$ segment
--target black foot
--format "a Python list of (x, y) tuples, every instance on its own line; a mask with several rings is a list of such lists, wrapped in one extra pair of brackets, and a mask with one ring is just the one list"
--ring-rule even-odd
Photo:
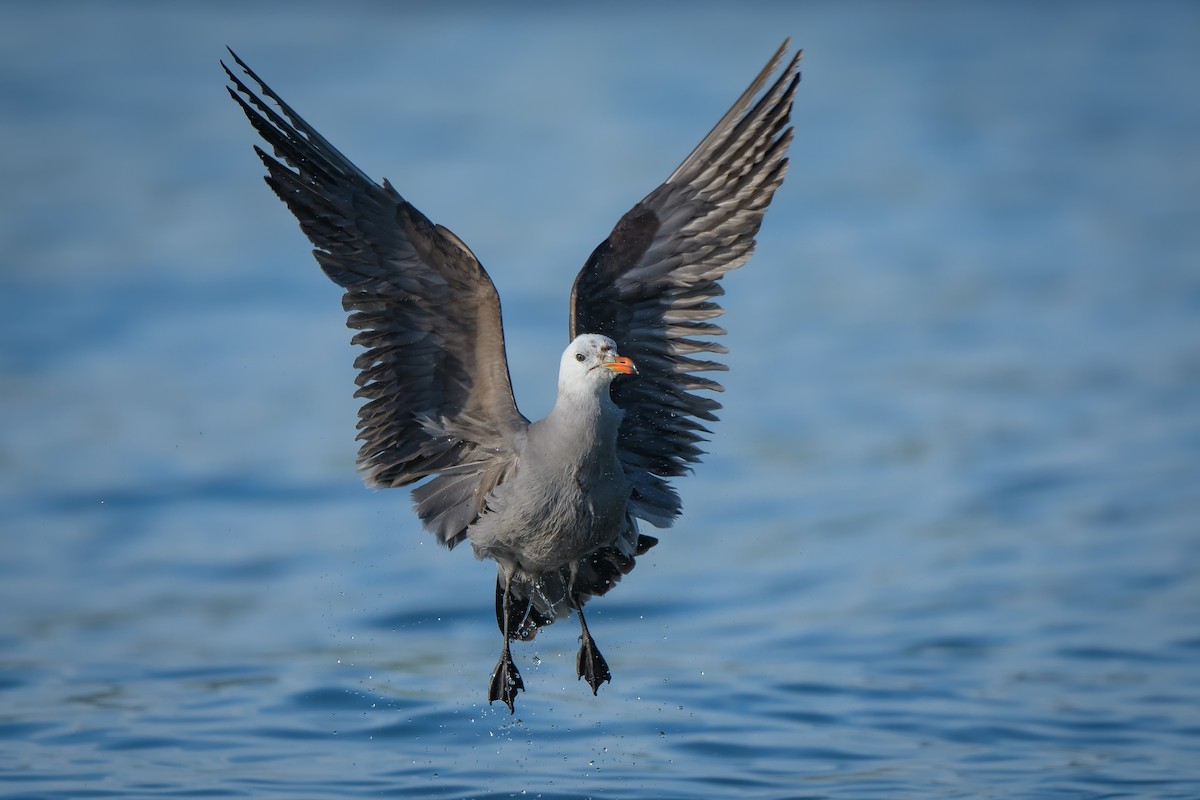
[(600, 685), (605, 682), (611, 682), (611, 674), (604, 658), (599, 651), (590, 635), (585, 630), (581, 637), (582, 641), (580, 649), (577, 654), (577, 674), (579, 678), (585, 679), (592, 689), (594, 695), (597, 695)]
[(509, 707), (511, 713), (515, 713), (514, 703), (518, 691), (524, 691), (523, 681), (506, 645), (491, 677), (489, 687), (489, 705), (499, 699)]

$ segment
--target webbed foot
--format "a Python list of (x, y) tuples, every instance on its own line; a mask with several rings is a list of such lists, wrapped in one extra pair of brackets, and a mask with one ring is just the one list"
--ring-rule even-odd
[(576, 664), (578, 677), (585, 679), (592, 689), (594, 695), (597, 695), (600, 685), (605, 682), (611, 682), (611, 674), (606, 661), (596, 646), (585, 626), (581, 638), (581, 646), (577, 654)]
[(515, 713), (514, 703), (518, 691), (524, 691), (523, 681), (511, 656), (506, 640), (504, 648), (491, 676), (489, 687), (489, 705), (499, 699), (509, 707), (511, 713)]

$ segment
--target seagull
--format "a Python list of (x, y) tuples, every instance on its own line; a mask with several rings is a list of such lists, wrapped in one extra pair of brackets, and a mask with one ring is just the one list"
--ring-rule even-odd
[(424, 481), (412, 493), (415, 511), (426, 530), (448, 549), (469, 540), (475, 556), (497, 563), (496, 617), (504, 642), (489, 682), (488, 704), (501, 700), (512, 714), (524, 684), (510, 652), (510, 641), (530, 641), (540, 629), (575, 611), (581, 628), (576, 670), (595, 694), (612, 675), (588, 628), (582, 608), (611, 589), (658, 540), (639, 531), (639, 520), (666, 529), (681, 515), (681, 499), (668, 480), (692, 471), (720, 403), (696, 391), (724, 391), (718, 382), (699, 373), (728, 368), (705, 354), (728, 352), (712, 338), (726, 332), (711, 321), (722, 314), (720, 278), (750, 260), (764, 213), (785, 175), (793, 129), (789, 122), (802, 50), (785, 61), (790, 43), (786, 40), (718, 123), (670, 176), (622, 217), (579, 270), (569, 298), (569, 343), (559, 362), (556, 404), (546, 418), (531, 422), (516, 407), (508, 372), (498, 292), (477, 258), (456, 234), (426, 218), (387, 181), (376, 183), (321, 136), (232, 51), (228, 51), (258, 94), (221, 61), (230, 82), (226, 89), (272, 152), (254, 148), (266, 169), (265, 181), (297, 218), (324, 273), (341, 287), (353, 343), (366, 349), (357, 358), (359, 469), (369, 487), (401, 487)]

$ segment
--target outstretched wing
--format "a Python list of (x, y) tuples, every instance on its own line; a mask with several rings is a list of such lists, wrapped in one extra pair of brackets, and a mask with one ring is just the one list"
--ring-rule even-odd
[(710, 338), (725, 332), (710, 321), (724, 312), (714, 299), (724, 293), (717, 281), (750, 259), (764, 212), (784, 177), (793, 129), (788, 125), (802, 51), (797, 52), (774, 83), (754, 102), (781, 62), (789, 45), (787, 41), (708, 135), (666, 181), (622, 217), (608, 238), (598, 246), (576, 278), (571, 297), (570, 338), (583, 333), (600, 333), (615, 339), (621, 352), (638, 364), (639, 378), (615, 382), (612, 397), (625, 413), (618, 439), (624, 468), (634, 487), (631, 509), (635, 515), (659, 526), (669, 525), (680, 511), (680, 500), (665, 478), (681, 475), (703, 454), (698, 445), (709, 432), (702, 423), (715, 421), (719, 402), (693, 393), (697, 390), (722, 391), (720, 384), (696, 373), (727, 368), (696, 354), (727, 352)]
[(227, 89), (275, 155), (254, 148), (267, 168), (266, 182), (289, 207), (315, 248), (314, 254), (325, 274), (346, 290), (342, 300), (350, 328), (359, 331), (351, 341), (368, 349), (356, 359), (358, 396), (366, 401), (359, 411), (359, 465), (368, 486), (399, 487), (438, 473), (438, 477), (414, 493), (424, 525), (451, 547), (465, 535), (465, 528), (478, 515), (484, 498), (512, 464), (515, 442), (529, 423), (516, 409), (506, 362), (499, 301), (493, 283), (469, 249), (449, 229), (433, 224), (384, 180), (382, 187), (370, 179), (307, 123), (231, 51), (234, 60), (280, 110), (274, 110), (221, 62), (233, 86)]

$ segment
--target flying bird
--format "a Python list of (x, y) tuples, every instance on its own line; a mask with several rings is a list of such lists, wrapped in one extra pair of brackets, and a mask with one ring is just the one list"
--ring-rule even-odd
[(720, 404), (705, 393), (724, 389), (704, 373), (727, 368), (706, 354), (727, 352), (717, 341), (722, 276), (749, 261), (765, 210), (784, 178), (793, 131), (789, 122), (802, 50), (789, 57), (787, 40), (712, 130), (669, 177), (621, 218), (578, 273), (569, 298), (569, 343), (558, 365), (557, 400), (547, 417), (531, 423), (517, 408), (510, 383), (498, 295), (482, 264), (456, 234), (429, 220), (387, 182), (375, 183), (304, 120), (230, 49), (230, 55), (259, 93), (221, 62), (232, 85), (226, 87), (272, 152), (254, 147), (267, 170), (265, 180), (296, 217), (326, 275), (345, 290), (343, 302), (355, 344), (366, 348), (355, 360), (360, 408), (358, 465), (369, 487), (399, 487), (425, 481), (413, 491), (414, 509), (428, 532), (449, 549), (468, 540), (476, 557), (497, 563), (496, 617), (504, 642), (489, 683), (489, 703), (502, 700), (511, 712), (523, 682), (510, 651), (510, 640), (531, 640), (541, 628), (575, 611), (582, 631), (575, 669), (595, 693), (612, 675), (588, 628), (582, 608), (609, 590), (658, 539), (639, 532), (638, 520), (668, 528), (681, 513), (681, 501), (668, 480), (690, 471)]

